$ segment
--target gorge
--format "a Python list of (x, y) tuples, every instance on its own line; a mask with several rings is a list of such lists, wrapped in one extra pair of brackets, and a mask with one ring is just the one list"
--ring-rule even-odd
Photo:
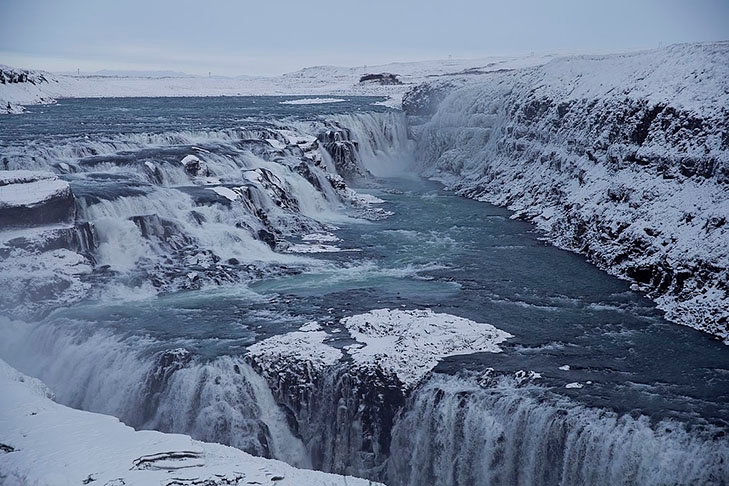
[(414, 88), (404, 97), (403, 112), (376, 105), (380, 98), (356, 98), (322, 104), (291, 104), (292, 97), (64, 100), (0, 120), (2, 158), (8, 162), (0, 181), (2, 213), (0, 359), (46, 383), (64, 405), (116, 416), (131, 427), (186, 434), (306, 468), (356, 476), (391, 484), (727, 484), (729, 480), (729, 383), (727, 269), (727, 169), (729, 162), (729, 43), (681, 46), (628, 55), (560, 59), (527, 69), (452, 75)]

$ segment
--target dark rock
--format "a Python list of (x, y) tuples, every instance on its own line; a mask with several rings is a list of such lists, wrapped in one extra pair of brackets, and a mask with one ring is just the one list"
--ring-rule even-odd
[(275, 249), (276, 245), (276, 238), (274, 234), (266, 230), (262, 229), (258, 231), (258, 238), (269, 246), (271, 249)]
[(340, 127), (334, 127), (319, 134), (317, 138), (321, 146), (331, 157), (335, 165), (336, 172), (340, 175), (347, 181), (353, 181), (366, 176), (366, 170), (361, 167), (359, 160), (358, 147), (358, 143), (351, 139), (351, 133), (349, 129)]
[(433, 115), (437, 110), (442, 100), (453, 90), (454, 86), (450, 84), (440, 84), (436, 85), (425, 83), (415, 87), (403, 95), (402, 108), (408, 116), (424, 116)]
[(398, 78), (398, 74), (384, 73), (380, 73), (376, 74), (365, 74), (360, 77), (359, 84), (369, 84), (392, 85), (401, 85), (402, 83)]

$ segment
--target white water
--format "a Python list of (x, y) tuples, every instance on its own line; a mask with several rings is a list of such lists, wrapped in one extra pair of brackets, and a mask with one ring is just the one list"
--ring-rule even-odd
[(166, 345), (152, 338), (134, 337), (123, 338), (107, 330), (89, 328), (88, 323), (64, 320), (35, 325), (4, 319), (0, 320), (0, 351), (14, 367), (41, 378), (55, 392), (57, 401), (72, 407), (116, 416), (132, 427), (189, 434), (200, 440), (229, 444), (256, 455), (274, 457), (299, 467), (311, 467), (308, 455), (301, 441), (291, 434), (285, 417), (276, 404), (266, 382), (241, 358), (225, 356), (206, 362), (186, 357), (187, 353), (181, 348), (172, 351), (172, 355), (182, 353), (182, 360), (164, 363), (161, 351)]
[(388, 112), (383, 114), (379, 113), (366, 113), (346, 115), (339, 115), (333, 118), (341, 125), (350, 129), (352, 139), (359, 143), (358, 150), (363, 166), (377, 177), (394, 177), (413, 176), (414, 158), (413, 160), (414, 142), (409, 136), (405, 114), (400, 112)]
[(522, 387), (511, 377), (479, 387), (474, 378), (459, 378), (436, 375), (415, 393), (407, 410), (394, 427), (389, 485), (524, 485), (567, 485), (666, 484), (698, 485), (723, 484), (729, 477), (726, 442), (712, 440), (711, 435), (688, 431), (680, 424), (668, 421), (652, 425), (645, 416), (618, 415), (607, 410), (586, 408), (557, 395), (545, 401), (543, 391), (532, 385)]

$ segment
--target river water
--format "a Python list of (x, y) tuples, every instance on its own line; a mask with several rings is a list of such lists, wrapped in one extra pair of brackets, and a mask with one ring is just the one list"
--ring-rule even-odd
[[(729, 484), (729, 353), (725, 345), (695, 330), (665, 321), (654, 305), (623, 282), (591, 266), (583, 257), (549, 246), (529, 224), (514, 219), (502, 208), (458, 197), (436, 183), (402, 175), (384, 178), (362, 190), (385, 201), (379, 206), (392, 214), (384, 219), (363, 219), (345, 214), (329, 227), (341, 252), (282, 257), (286, 268), (296, 270), (248, 282), (157, 295), (133, 289), (107, 297), (98, 295), (29, 322), (3, 318), (1, 356), (15, 366), (46, 381), (64, 404), (115, 415), (134, 426), (189, 433), (202, 439), (220, 441), (304, 467), (317, 466), (260, 378), (242, 359), (247, 346), (271, 336), (297, 329), (310, 320), (335, 328), (340, 318), (378, 309), (430, 309), (493, 325), (514, 335), (501, 346), (504, 351), (446, 358), (432, 376), (411, 394), (392, 431), (391, 458), (376, 478), (399, 484)], [(286, 97), (136, 100), (75, 100), (31, 110), (27, 115), (0, 118), (2, 157), (53, 168), (49, 153), (71, 164), (98, 154), (77, 153), (71, 148), (114, 141), (132, 134), (195, 134), (196, 140), (240, 124), (263, 126), (267, 120), (295, 123), (319, 117), (370, 111), (388, 113), (368, 97), (329, 105), (283, 105)], [(142, 161), (170, 151), (150, 145), (113, 151), (113, 156)], [(179, 353), (176, 366), (156, 374), (163, 352)], [(224, 144), (207, 144), (206, 150), (231, 150)], [(63, 176), (80, 187), (78, 174)], [(187, 138), (174, 147), (189, 147)]]

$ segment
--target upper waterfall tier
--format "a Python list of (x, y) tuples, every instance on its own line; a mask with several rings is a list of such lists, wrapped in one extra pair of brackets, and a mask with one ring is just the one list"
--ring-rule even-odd
[[(170, 109), (159, 99), (145, 101), (72, 101), (46, 108), (49, 113), (29, 113), (22, 116), (29, 123), (21, 129), (9, 119), (2, 120), (6, 142), (1, 155), (6, 175), (0, 178), (0, 206), (5, 208), (0, 219), (1, 280), (6, 283), (0, 307), (19, 317), (30, 318), (99, 293), (112, 284), (154, 293), (249, 281), (265, 275), (298, 272), (307, 262), (300, 254), (339, 250), (336, 246), (314, 243), (336, 229), (336, 223), (353, 218), (376, 219), (388, 216), (375, 198), (355, 192), (349, 185), (365, 182), (372, 174), (396, 170), (385, 164), (411, 148), (403, 113), (372, 105), (369, 98), (340, 103), (344, 114), (363, 107), (362, 113), (319, 116), (314, 108), (287, 104), (279, 98), (241, 98), (222, 106), (213, 101), (180, 103), (169, 117), (159, 121), (153, 113)], [(241, 113), (257, 114), (262, 107), (274, 114), (240, 119)], [(83, 103), (91, 103), (96, 109), (91, 115)]]

